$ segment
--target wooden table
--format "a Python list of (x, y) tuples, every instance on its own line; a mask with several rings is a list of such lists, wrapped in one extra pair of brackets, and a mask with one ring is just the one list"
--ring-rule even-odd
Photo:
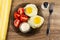
[[(50, 4), (51, 2), (55, 3), (54, 7), (54, 11), (52, 15), (51, 16), (51, 23), (50, 32), (49, 36), (46, 35), (47, 23), (48, 14), (49, 14), (47, 9), (44, 13), (43, 11), (43, 13), (45, 20), (43, 25), (39, 32), (37, 32), (33, 35), (29, 36), (20, 35), (14, 31), (13, 27), (11, 26), (13, 25), (9, 25), (8, 33), (7, 38), (7, 40), (60, 40), (60, 0), (13, 0), (12, 5), (11, 13), (15, 7), (19, 4), (24, 3), (31, 3), (40, 4), (46, 1), (48, 1)], [(11, 24), (11, 22), (8, 23)], [(45, 15), (44, 16), (44, 14), (45, 14)]]

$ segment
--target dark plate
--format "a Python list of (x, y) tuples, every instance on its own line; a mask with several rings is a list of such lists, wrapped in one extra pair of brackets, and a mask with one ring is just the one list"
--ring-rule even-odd
[[(29, 36), (30, 34), (30, 36), (39, 32), (40, 30), (40, 29), (42, 26), (40, 28), (36, 29), (32, 29), (31, 27), (31, 30), (29, 32), (24, 34), (25, 33), (20, 32), (19, 28), (15, 28), (14, 23), (13, 25), (14, 21), (14, 17), (13, 16), (15, 11), (17, 11), (19, 7), (24, 7), (28, 4), (31, 4), (29, 3), (24, 3), (17, 5), (16, 8), (15, 7), (13, 11), (12, 9), (11, 18), (11, 24), (13, 27), (13, 28), (15, 31), (16, 32), (20, 35), (21, 33), (21, 35), (25, 35)], [(42, 16), (41, 12), (40, 8), (41, 10), (40, 5), (34, 4), (37, 6), (38, 10), (38, 15)]]

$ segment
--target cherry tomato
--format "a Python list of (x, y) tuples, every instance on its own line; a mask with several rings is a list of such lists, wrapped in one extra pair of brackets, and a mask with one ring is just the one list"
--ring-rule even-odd
[(17, 29), (18, 28), (20, 24), (20, 20), (19, 19), (15, 19), (14, 21), (14, 25)]
[(18, 12), (20, 15), (24, 13), (24, 8), (18, 8)]
[(28, 20), (28, 16), (27, 16), (23, 14), (23, 15), (20, 16), (20, 20), (23, 22), (29, 21)]
[(14, 18), (18, 19), (20, 16), (21, 15), (16, 12), (14, 12)]

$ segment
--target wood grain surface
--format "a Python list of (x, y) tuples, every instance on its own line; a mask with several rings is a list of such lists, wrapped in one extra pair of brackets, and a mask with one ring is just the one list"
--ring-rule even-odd
[[(42, 24), (42, 29), (41, 27), (40, 31), (36, 32), (33, 36), (33, 34), (28, 36), (26, 35), (24, 35), (20, 34), (20, 35), (14, 31), (14, 30), (11, 24), (11, 19), (10, 19), (8, 32), (7, 39), (8, 40), (60, 40), (60, 0), (13, 0), (12, 5), (11, 13), (17, 5), (24, 3), (32, 3), (40, 5), (42, 5), (40, 4), (46, 1), (50, 3), (52, 2), (56, 5), (54, 5), (54, 10), (52, 15), (51, 16), (51, 21), (50, 34), (48, 36), (46, 35), (47, 23), (47, 19), (49, 14), (48, 10), (43, 11), (41, 10), (42, 13), (45, 20), (43, 26)], [(11, 17), (11, 16), (10, 15), (10, 17)]]

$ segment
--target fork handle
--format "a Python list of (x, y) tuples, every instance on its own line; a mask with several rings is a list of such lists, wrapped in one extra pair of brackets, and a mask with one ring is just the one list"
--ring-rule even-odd
[(47, 29), (46, 34), (48, 35), (50, 31), (50, 16), (49, 14), (48, 20)]

